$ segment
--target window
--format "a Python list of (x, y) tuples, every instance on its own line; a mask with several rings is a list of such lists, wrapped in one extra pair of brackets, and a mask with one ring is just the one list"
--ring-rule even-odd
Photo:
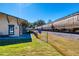
[(9, 25), (9, 35), (14, 35), (14, 25)]

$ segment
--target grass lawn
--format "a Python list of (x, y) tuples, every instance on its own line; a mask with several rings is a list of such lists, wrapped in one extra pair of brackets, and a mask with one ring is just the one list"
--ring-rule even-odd
[[(48, 35), (48, 43), (55, 47), (58, 51), (64, 55), (69, 56), (79, 56), (79, 40), (70, 39), (58, 36), (59, 35), (49, 34)], [(43, 32), (41, 35), (41, 40), (42, 38), (45, 42), (46, 40), (46, 32)]]
[(37, 39), (32, 35), (32, 42), (21, 43), (8, 45), (2, 46), (0, 46), (0, 56), (61, 56), (61, 54), (55, 50), (52, 46), (47, 43), (41, 41)]

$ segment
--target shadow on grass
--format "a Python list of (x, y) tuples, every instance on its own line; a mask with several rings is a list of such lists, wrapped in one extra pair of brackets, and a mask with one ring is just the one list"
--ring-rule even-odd
[(0, 46), (2, 46), (14, 44), (23, 43), (28, 42), (32, 42), (31, 34), (27, 34), (19, 37), (8, 37), (2, 38), (1, 36), (0, 41)]

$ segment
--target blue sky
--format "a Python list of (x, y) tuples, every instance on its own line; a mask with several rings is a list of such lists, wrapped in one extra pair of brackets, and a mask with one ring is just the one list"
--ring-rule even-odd
[(25, 19), (29, 21), (29, 22), (33, 22), (38, 20), (41, 19), (45, 21), (45, 22), (49, 22), (47, 21), (51, 19), (53, 21), (57, 19), (72, 13), (79, 11), (79, 4), (75, 3), (23, 3), (25, 4), (21, 3), (0, 3), (0, 12), (2, 12), (12, 15)]

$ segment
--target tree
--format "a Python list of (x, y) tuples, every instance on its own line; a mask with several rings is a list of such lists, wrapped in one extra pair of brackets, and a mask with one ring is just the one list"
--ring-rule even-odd
[(22, 21), (22, 26), (27, 27), (28, 25), (28, 21), (24, 20), (26, 21)]
[(23, 22), (23, 25), (25, 25), (25, 27), (34, 28), (38, 26), (42, 26), (42, 25), (46, 24), (45, 21), (41, 20), (38, 20), (36, 21), (32, 23), (31, 23), (27, 21), (28, 22)]
[(44, 22), (46, 21), (41, 20), (38, 20), (32, 24), (35, 26), (39, 26), (47, 24)]

